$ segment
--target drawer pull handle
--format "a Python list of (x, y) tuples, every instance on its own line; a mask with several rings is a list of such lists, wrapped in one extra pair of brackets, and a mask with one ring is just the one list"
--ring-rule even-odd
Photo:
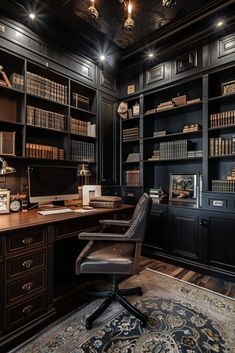
[(31, 290), (33, 286), (33, 282), (29, 282), (22, 285), (22, 290), (29, 291)]
[(28, 238), (24, 238), (22, 241), (22, 243), (26, 245), (30, 245), (33, 241), (33, 238), (31, 237), (26, 237)]
[(33, 260), (31, 259), (29, 260), (27, 260), (22, 263), (22, 266), (28, 269), (29, 268), (30, 268), (33, 263)]
[(33, 305), (29, 305), (27, 306), (22, 309), (22, 313), (26, 314), (30, 314), (33, 308)]

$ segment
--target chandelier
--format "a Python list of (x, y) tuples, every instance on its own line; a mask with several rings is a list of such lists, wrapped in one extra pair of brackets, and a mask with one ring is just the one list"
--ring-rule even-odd
[(162, 6), (166, 8), (170, 8), (176, 5), (176, 0), (162, 0)]
[[(127, 9), (127, 17), (123, 25), (125, 31), (132, 31), (135, 25), (135, 23), (131, 15), (132, 13), (132, 5), (130, 0), (128, 2), (125, 0), (118, 0), (121, 2), (119, 3), (124, 3), (124, 4)], [(95, 6), (95, 0), (90, 0), (90, 5), (87, 10), (87, 15), (90, 21), (96, 21), (99, 16), (99, 14)]]
[[(126, 9), (127, 7), (127, 17), (123, 25), (124, 29), (125, 30), (129, 32), (133, 30), (135, 26), (135, 23), (132, 17), (132, 5), (130, 0), (119, 0), (119, 1), (122, 5), (123, 3)], [(90, 5), (87, 10), (87, 15), (90, 21), (96, 21), (99, 16), (99, 14), (95, 6), (95, 0), (90, 0)], [(165, 8), (170, 8), (176, 5), (176, 1), (178, 0), (162, 0), (162, 6)]]

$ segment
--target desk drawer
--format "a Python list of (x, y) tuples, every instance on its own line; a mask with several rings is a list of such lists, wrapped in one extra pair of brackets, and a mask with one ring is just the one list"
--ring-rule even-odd
[(6, 264), (7, 272), (7, 276), (8, 278), (12, 278), (18, 275), (22, 275), (23, 274), (28, 273), (35, 269), (46, 266), (46, 250), (42, 249), (42, 250), (21, 256), (12, 258), (11, 259), (7, 259)]
[(18, 326), (21, 326), (26, 323), (32, 320), (38, 316), (42, 314), (47, 311), (46, 300), (46, 295), (47, 294), (43, 293), (42, 294), (23, 302), (23, 303), (15, 305), (6, 309), (6, 313), (5, 332), (9, 331)]
[(23, 278), (19, 280), (10, 282), (7, 286), (6, 295), (6, 304), (7, 304), (16, 300), (25, 299), (26, 295), (30, 295), (34, 293), (39, 290), (46, 289), (47, 284), (46, 279), (46, 272), (44, 271), (40, 271), (42, 272), (35, 273)]
[(38, 229), (26, 230), (23, 232), (16, 232), (16, 234), (7, 236), (6, 239), (6, 253), (10, 253), (16, 250), (20, 250), (24, 249), (29, 248), (36, 245), (42, 245), (46, 243), (46, 229), (44, 228), (36, 228)]
[(100, 216), (99, 217), (95, 216), (92, 217), (85, 217), (77, 220), (73, 220), (69, 222), (68, 221), (55, 224), (54, 229), (55, 239), (59, 239), (65, 237), (67, 238), (71, 236), (76, 236), (82, 231), (93, 229), (94, 232), (94, 227), (98, 227), (100, 228), (99, 222)]

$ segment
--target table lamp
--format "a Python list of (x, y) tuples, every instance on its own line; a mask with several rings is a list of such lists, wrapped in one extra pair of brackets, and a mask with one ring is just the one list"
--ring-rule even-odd
[(16, 171), (17, 170), (13, 167), (9, 166), (7, 162), (6, 162), (4, 158), (0, 157), (0, 164), (1, 162), (0, 171), (0, 175), (4, 175), (12, 173), (15, 173)]
[(78, 166), (78, 171), (77, 175), (81, 177), (84, 176), (85, 178), (84, 183), (86, 186), (89, 182), (89, 176), (91, 176), (91, 173), (89, 169), (89, 166), (83, 163), (82, 164)]

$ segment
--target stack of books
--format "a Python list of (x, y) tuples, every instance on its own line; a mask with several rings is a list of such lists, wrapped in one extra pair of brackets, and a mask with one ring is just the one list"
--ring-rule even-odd
[(49, 111), (31, 106), (28, 105), (26, 108), (26, 121), (27, 125), (29, 125), (46, 128), (54, 130), (63, 131), (65, 131), (66, 127), (66, 116), (55, 112)]
[(192, 151), (188, 151), (188, 158), (193, 158), (202, 157), (203, 155), (203, 151), (201, 150), (195, 150), (197, 151), (190, 150)]
[(148, 158), (148, 160), (160, 160), (160, 150), (154, 150), (153, 153), (152, 157)]
[(137, 127), (133, 127), (135, 128), (131, 128), (125, 129), (123, 131), (123, 142), (135, 140), (139, 138), (139, 128)]
[(157, 106), (157, 112), (167, 110), (172, 108), (176, 105), (175, 104), (171, 99), (170, 101), (163, 102), (158, 105)]
[(153, 114), (157, 112), (157, 108), (152, 108), (154, 109), (150, 109), (146, 111), (144, 115), (148, 115)]
[(193, 124), (187, 125), (186, 124), (183, 128), (182, 132), (184, 133), (189, 132), (199, 131), (203, 128), (202, 127), (200, 124), (196, 123)]
[(163, 131), (154, 131), (153, 136), (154, 137), (159, 137), (166, 136), (167, 135), (167, 131), (165, 130), (161, 130)]

